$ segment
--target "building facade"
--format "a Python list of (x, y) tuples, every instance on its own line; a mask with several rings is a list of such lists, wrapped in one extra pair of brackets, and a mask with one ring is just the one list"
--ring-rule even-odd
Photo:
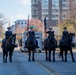
[(27, 20), (18, 20), (16, 21), (15, 22), (15, 26), (19, 25), (23, 28), (25, 28), (26, 25), (27, 27)]
[(15, 32), (15, 25), (12, 25), (10, 29), (14, 35)]
[(63, 11), (67, 10), (68, 8), (67, 4), (68, 6), (68, 0), (31, 0), (31, 8), (32, 18), (37, 18), (42, 21), (43, 21), (46, 16), (47, 24), (47, 28), (49, 28), (51, 26), (56, 26), (59, 20), (64, 19), (64, 16), (62, 16)]
[(41, 13), (42, 15), (41, 10), (41, 2), (38, 1), (40, 0), (31, 0), (31, 15), (32, 13), (31, 17), (33, 18), (37, 18), (41, 20)]

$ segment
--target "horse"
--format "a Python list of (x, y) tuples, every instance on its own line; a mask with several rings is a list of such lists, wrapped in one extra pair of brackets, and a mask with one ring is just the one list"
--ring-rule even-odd
[[(51, 51), (53, 51), (53, 60), (55, 63), (55, 52), (57, 45), (57, 41), (54, 37), (54, 33), (53, 31), (50, 35), (49, 33), (48, 39), (47, 37), (44, 41), (44, 48), (46, 55), (46, 62), (47, 60), (51, 61)], [(47, 58), (47, 51), (49, 51), (49, 56)]]
[(3, 62), (7, 62), (8, 53), (9, 51), (9, 61), (12, 62), (12, 57), (13, 51), (16, 45), (15, 44), (16, 38), (16, 34), (12, 34), (9, 38), (5, 40), (5, 37), (2, 41), (2, 45), (3, 55)]
[(35, 54), (36, 44), (36, 40), (34, 36), (33, 35), (29, 35), (29, 36), (26, 42), (25, 41), (26, 48), (27, 48), (29, 53), (29, 57), (28, 61), (31, 61), (31, 49), (32, 51), (32, 61), (35, 61), (34, 54)]
[(60, 39), (59, 45), (60, 51), (59, 56), (63, 57), (62, 58), (62, 61), (64, 61), (63, 51), (64, 53), (65, 51), (65, 62), (67, 62), (67, 55), (68, 49), (70, 51), (73, 63), (74, 62), (75, 62), (73, 55), (72, 48), (72, 46), (74, 46), (72, 42), (73, 37), (72, 33), (69, 33), (67, 36), (62, 39)]

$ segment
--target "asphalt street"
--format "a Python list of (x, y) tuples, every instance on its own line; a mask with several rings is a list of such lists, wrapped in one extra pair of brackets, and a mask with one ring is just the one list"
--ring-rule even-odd
[[(51, 62), (45, 60), (45, 53), (44, 52), (40, 53), (35, 53), (35, 62), (31, 61), (29, 63), (28, 58), (28, 52), (26, 53), (24, 52), (23, 54), (17, 47), (14, 51), (13, 56), (13, 62), (9, 62), (9, 61), (8, 59), (7, 63), (2, 62), (2, 50), (0, 47), (0, 75), (76, 75), (76, 62), (72, 62), (70, 54), (68, 52), (68, 62), (63, 62), (62, 63), (61, 58), (58, 57), (58, 52), (56, 52), (56, 57), (55, 55), (56, 61), (56, 62), (51, 61)], [(76, 60), (76, 52), (73, 51), (75, 60)]]

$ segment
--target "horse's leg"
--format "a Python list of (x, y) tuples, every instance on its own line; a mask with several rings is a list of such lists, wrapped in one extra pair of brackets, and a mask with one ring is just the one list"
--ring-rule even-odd
[(12, 62), (12, 59), (13, 49), (10, 49), (9, 52), (9, 61)]
[(49, 50), (49, 61), (51, 61), (51, 50)]
[(65, 51), (61, 50), (62, 57), (62, 61), (64, 61), (63, 52)]
[(12, 62), (11, 57), (11, 50), (9, 50), (9, 62)]
[(60, 48), (60, 52), (59, 55), (62, 59), (63, 62), (64, 60), (63, 53), (63, 49)]
[(55, 63), (55, 48), (53, 51), (53, 60)]
[(3, 48), (3, 62), (5, 62), (5, 50)]
[(5, 62), (7, 63), (8, 51), (7, 49), (5, 52)]
[(65, 62), (67, 62), (67, 50), (65, 50)]
[(46, 58), (46, 62), (48, 60), (47, 57), (47, 49), (45, 49)]
[(72, 48), (70, 48), (70, 52), (72, 57), (72, 61), (75, 62), (73, 55)]
[(31, 61), (30, 57), (31, 59), (31, 50), (27, 50), (29, 51), (29, 57), (28, 61)]
[(34, 55), (35, 51), (36, 50), (33, 50), (32, 55), (32, 60), (35, 61)]

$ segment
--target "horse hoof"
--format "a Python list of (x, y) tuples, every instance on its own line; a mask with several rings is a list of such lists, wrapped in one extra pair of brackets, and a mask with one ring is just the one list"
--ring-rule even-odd
[(46, 62), (48, 60), (46, 57)]
[(55, 62), (55, 60), (52, 61)]
[(5, 60), (2, 61), (5, 62)]
[(7, 60), (5, 60), (5, 63), (7, 63)]
[(12, 62), (12, 60), (11, 60), (8, 62)]
[(64, 61), (63, 58), (62, 61)]
[(9, 60), (9, 62), (12, 62), (12, 60)]
[(28, 61), (31, 61), (29, 58)]
[(64, 61), (67, 62), (67, 60)]
[(75, 62), (75, 60), (73, 60), (71, 61)]
[(35, 61), (34, 57), (33, 59), (32, 57), (32, 61)]
[(51, 62), (51, 59), (48, 60)]
[(35, 61), (35, 60), (36, 59), (32, 60)]

